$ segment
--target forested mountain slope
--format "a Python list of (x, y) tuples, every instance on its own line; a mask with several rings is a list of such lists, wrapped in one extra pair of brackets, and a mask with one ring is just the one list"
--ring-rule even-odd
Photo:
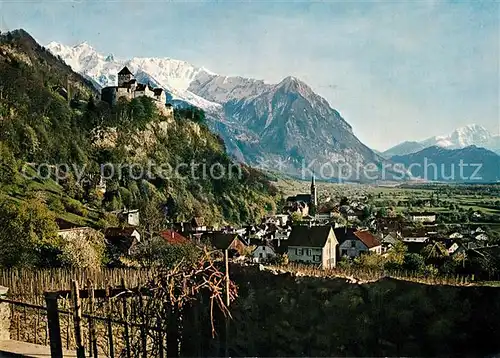
[[(195, 108), (179, 110), (173, 119), (163, 117), (151, 99), (143, 98), (121, 102), (113, 108), (97, 99), (98, 93), (92, 84), (42, 47), (26, 31), (19, 30), (0, 35), (0, 149), (2, 153), (0, 171), (0, 191), (15, 202), (23, 201), (29, 196), (39, 196), (57, 216), (81, 225), (105, 225), (109, 212), (125, 208), (142, 208), (146, 218), (149, 206), (164, 214), (171, 221), (189, 219), (193, 216), (204, 216), (208, 223), (234, 223), (254, 221), (266, 211), (273, 208), (276, 191), (263, 174), (250, 168), (232, 163), (225, 151), (224, 143), (205, 126), (203, 112)], [(154, 172), (161, 165), (174, 168), (181, 163), (201, 163), (207, 168), (216, 163), (235, 172), (232, 176), (226, 175), (219, 180), (203, 174), (201, 164), (195, 171), (195, 176), (187, 168), (178, 175), (147, 175), (148, 170), (129, 175), (140, 166), (146, 169), (151, 162)], [(102, 164), (109, 169), (114, 165), (115, 175), (106, 182), (106, 192), (99, 186)], [(67, 178), (56, 181), (53, 172), (60, 169)], [(38, 178), (28, 179), (21, 173), (27, 169), (30, 177), (38, 170)], [(125, 168), (119, 177), (119, 166)], [(126, 168), (135, 163), (135, 169)]]

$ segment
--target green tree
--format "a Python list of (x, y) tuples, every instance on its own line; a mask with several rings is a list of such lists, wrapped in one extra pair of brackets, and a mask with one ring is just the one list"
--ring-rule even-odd
[(96, 269), (100, 267), (104, 262), (106, 246), (105, 244), (104, 235), (98, 231), (90, 229), (82, 233), (77, 233), (61, 240), (59, 259), (62, 265), (79, 268), (91, 268)]
[(10, 184), (15, 183), (16, 179), (17, 166), (15, 158), (12, 152), (5, 142), (0, 142), (0, 185), (5, 184)]
[(302, 214), (298, 212), (293, 212), (291, 215), (291, 217), (292, 223), (296, 224), (300, 222), (302, 219)]
[(155, 237), (147, 241), (141, 243), (132, 257), (144, 266), (161, 266), (162, 268), (171, 267), (182, 261), (189, 263), (195, 262), (202, 255), (202, 249), (194, 244), (192, 243), (177, 244), (173, 245), (166, 242), (164, 238), (160, 236), (155, 236)]
[(420, 255), (415, 253), (407, 253), (404, 257), (403, 269), (409, 271), (421, 273), (424, 271), (425, 267), (425, 262), (424, 258)]
[(0, 205), (0, 264), (5, 267), (34, 266), (39, 264), (42, 258), (41, 252), (43, 247), (58, 247), (60, 243), (57, 234), (57, 227), (53, 215), (48, 209), (44, 202), (39, 199), (31, 199), (18, 206), (2, 198)]
[(384, 207), (380, 207), (382, 208), (379, 208), (377, 213), (379, 217), (386, 217), (387, 215), (387, 209)]
[(407, 253), (407, 248), (406, 246), (403, 242), (399, 241), (395, 243), (395, 244), (388, 252), (387, 257), (387, 261), (389, 264), (401, 267), (404, 264), (405, 256)]

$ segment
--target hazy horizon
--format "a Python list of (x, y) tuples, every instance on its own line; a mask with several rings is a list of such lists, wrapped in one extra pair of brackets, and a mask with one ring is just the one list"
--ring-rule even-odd
[(117, 58), (146, 57), (166, 57), (183, 60), (223, 75), (235, 75), (260, 79), (275, 83), (290, 75), (300, 78), (338, 110), (353, 127), (354, 132), (362, 142), (374, 149), (383, 150), (405, 141), (419, 141), (433, 136), (446, 134), (457, 128), (470, 124), (480, 124), (495, 134), (500, 134), (499, 97), (499, 3), (445, 3), (428, 1), (416, 3), (313, 3), (143, 2), (5, 2), (0, 2), (2, 31), (23, 28), (44, 45), (52, 41), (73, 45), (85, 41), (103, 54), (113, 53)]

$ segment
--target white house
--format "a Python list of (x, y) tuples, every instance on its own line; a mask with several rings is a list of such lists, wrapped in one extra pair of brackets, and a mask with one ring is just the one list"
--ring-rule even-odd
[(256, 241), (251, 241), (251, 244), (256, 246), (255, 250), (252, 253), (254, 263), (255, 262), (259, 263), (270, 259), (276, 256), (276, 253), (274, 248), (271, 243), (270, 243), (265, 240), (254, 240)]
[(436, 220), (436, 213), (424, 212), (422, 213), (409, 213), (408, 216), (410, 221), (415, 222), (420, 222), (422, 223), (427, 222), (435, 222)]
[(340, 257), (345, 256), (352, 258), (357, 257), (364, 253), (372, 252), (378, 254), (382, 254), (382, 244), (380, 240), (367, 230), (359, 230), (351, 228), (344, 228), (335, 228), (335, 234), (339, 242), (339, 251)]
[(332, 268), (336, 266), (336, 253), (338, 242), (331, 226), (294, 226), (292, 230), (287, 242), (288, 246), (288, 257), (290, 262), (318, 264), (323, 268)]
[(274, 224), (278, 226), (284, 226), (288, 223), (289, 219), (289, 215), (285, 214), (278, 214), (274, 215), (270, 215), (266, 217), (265, 222), (265, 223)]
[(479, 234), (481, 233), (485, 233), (485, 230), (480, 227), (475, 228), (477, 229), (471, 231), (471, 235)]
[(132, 226), (139, 226), (140, 223), (139, 210), (137, 209), (128, 210), (130, 209), (124, 209), (119, 215), (121, 219), (129, 225)]
[(481, 241), (487, 241), (489, 239), (488, 235), (487, 235), (484, 233), (480, 233), (480, 234), (475, 236), (475, 239)]
[(480, 218), (482, 217), (481, 213), (480, 213), (476, 211), (477, 212), (473, 212), (472, 216), (474, 217), (472, 218)]
[(461, 239), (465, 236), (459, 232), (455, 232), (451, 234), (448, 237), (451, 239)]
[(450, 255), (456, 252), (459, 247), (459, 244), (455, 242), (455, 243), (452, 244), (447, 250)]

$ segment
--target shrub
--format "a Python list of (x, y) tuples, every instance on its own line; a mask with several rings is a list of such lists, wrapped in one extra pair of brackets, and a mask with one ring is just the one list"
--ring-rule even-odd
[(64, 206), (67, 211), (74, 214), (85, 217), (88, 216), (88, 211), (82, 204), (77, 201), (70, 199), (66, 199), (64, 203)]
[(268, 263), (272, 265), (288, 265), (289, 261), (288, 256), (287, 254), (278, 254), (268, 259)]
[(154, 266), (171, 267), (183, 260), (187, 262), (195, 262), (200, 256), (202, 252), (201, 248), (191, 243), (173, 245), (169, 244), (161, 237), (157, 237), (142, 243), (138, 246), (133, 258), (139, 262), (144, 266)]
[(57, 247), (59, 240), (57, 234), (57, 227), (54, 216), (43, 201), (37, 198), (33, 198), (25, 202), (18, 206), (4, 198), (0, 198), (0, 264), (5, 267), (38, 266), (43, 256), (42, 247), (48, 246)]
[(59, 197), (51, 197), (48, 199), (48, 203), (47, 203), (50, 210), (54, 212), (61, 213), (65, 212), (65, 207)]
[(72, 234), (62, 239), (60, 250), (60, 260), (63, 265), (78, 268), (97, 268), (101, 266), (105, 258), (105, 245), (104, 236), (101, 232), (91, 229)]

